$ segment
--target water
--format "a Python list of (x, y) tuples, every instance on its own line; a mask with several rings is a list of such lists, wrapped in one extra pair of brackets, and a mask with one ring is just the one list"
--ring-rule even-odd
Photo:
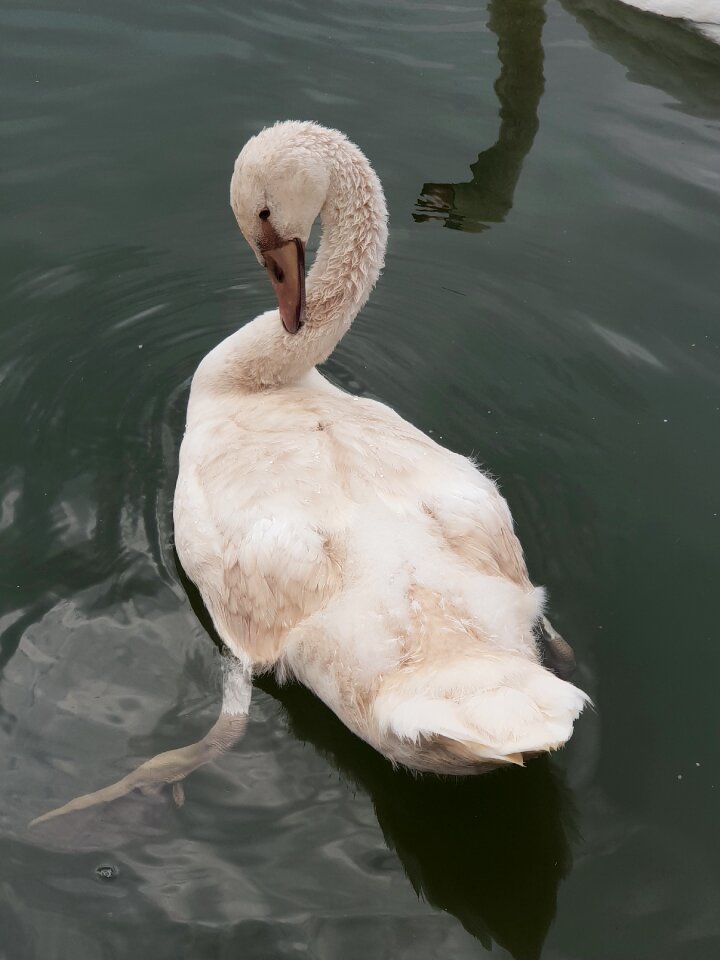
[[(715, 958), (720, 946), (717, 582), (718, 578), (720, 375), (718, 333), (720, 234), (720, 51), (677, 28), (603, 0), (494, 0), (490, 3), (308, 2), (177, 4), (2, 1), (0, 19), (3, 64), (1, 281), (0, 680), (0, 956), (4, 960), (98, 958), (466, 958), (483, 956), (609, 960)], [(217, 716), (219, 656), (183, 586), (172, 549), (171, 500), (189, 379), (200, 358), (224, 335), (271, 304), (270, 288), (238, 233), (227, 203), (232, 160), (246, 138), (270, 120), (308, 117), (343, 129), (366, 150), (384, 182), (392, 216), (386, 273), (362, 316), (326, 366), (330, 377), (353, 392), (380, 398), (454, 450), (477, 454), (498, 479), (512, 507), (534, 579), (549, 587), (553, 620), (577, 649), (580, 681), (598, 703), (559, 757), (479, 780), (448, 783), (396, 774), (303, 691), (258, 683), (248, 735), (229, 755), (192, 775), (179, 810), (170, 796), (136, 797), (45, 831), (26, 828), (32, 816), (118, 778), (142, 759), (202, 737)]]

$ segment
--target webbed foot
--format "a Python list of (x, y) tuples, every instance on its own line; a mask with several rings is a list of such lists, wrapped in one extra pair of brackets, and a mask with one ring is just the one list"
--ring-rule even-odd
[(182, 782), (190, 773), (222, 755), (242, 738), (247, 727), (251, 688), (251, 676), (249, 670), (235, 658), (231, 658), (224, 674), (222, 711), (210, 731), (199, 741), (181, 748), (161, 753), (137, 767), (134, 771), (114, 783), (95, 792), (80, 796), (59, 807), (32, 820), (30, 827), (64, 815), (114, 801), (136, 790), (148, 793), (157, 793), (165, 784), (171, 784), (175, 804), (180, 807), (185, 803)]
[(543, 616), (536, 621), (534, 628), (534, 633), (538, 643), (542, 657), (543, 665), (563, 680), (568, 680), (574, 672), (576, 664), (574, 652), (571, 647), (555, 629), (547, 618)]

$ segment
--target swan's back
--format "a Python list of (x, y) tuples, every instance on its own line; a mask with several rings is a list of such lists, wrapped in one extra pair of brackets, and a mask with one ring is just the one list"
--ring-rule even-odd
[[(585, 696), (540, 666), (533, 627), (542, 612), (543, 592), (531, 585), (507, 507), (494, 484), (469, 461), (442, 448), (382, 404), (350, 396), (314, 380), (267, 396), (234, 397), (232, 418), (216, 408), (217, 423), (203, 415), (185, 440), (194, 470), (182, 470), (176, 505), (177, 548), (189, 575), (199, 582), (208, 606), (231, 648), (249, 651), (256, 665), (278, 665), (282, 674), (296, 676), (326, 701), (354, 731), (397, 762), (456, 772), (490, 762), (519, 762), (521, 754), (551, 749), (567, 740)], [(213, 547), (196, 556), (198, 517), (204, 528), (218, 531)]]

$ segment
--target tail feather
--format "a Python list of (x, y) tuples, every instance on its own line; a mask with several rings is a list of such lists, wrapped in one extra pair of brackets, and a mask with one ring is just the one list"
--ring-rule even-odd
[(522, 764), (522, 754), (552, 751), (563, 745), (571, 736), (574, 722), (589, 701), (587, 696), (578, 688), (554, 675), (537, 663), (513, 654), (496, 654), (485, 658), (464, 659), (431, 671), (419, 666), (397, 677), (382, 691), (375, 704), (376, 717), (383, 732), (416, 742), (421, 738), (443, 737), (461, 744), (480, 760)]

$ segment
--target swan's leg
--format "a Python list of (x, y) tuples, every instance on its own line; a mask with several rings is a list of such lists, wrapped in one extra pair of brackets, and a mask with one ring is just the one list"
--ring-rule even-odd
[(225, 657), (223, 661), (223, 700), (220, 716), (208, 733), (200, 741), (181, 748), (162, 753), (143, 763), (132, 772), (115, 783), (90, 794), (81, 796), (33, 820), (30, 827), (53, 818), (115, 800), (137, 789), (151, 792), (165, 784), (172, 784), (174, 800), (179, 807), (185, 801), (181, 781), (197, 768), (219, 757), (242, 738), (247, 725), (252, 686), (250, 668), (235, 657)]
[(548, 619), (542, 615), (536, 622), (534, 628), (535, 635), (538, 640), (542, 655), (543, 664), (560, 678), (566, 680), (572, 675), (575, 669), (575, 657), (572, 648), (554, 628)]

